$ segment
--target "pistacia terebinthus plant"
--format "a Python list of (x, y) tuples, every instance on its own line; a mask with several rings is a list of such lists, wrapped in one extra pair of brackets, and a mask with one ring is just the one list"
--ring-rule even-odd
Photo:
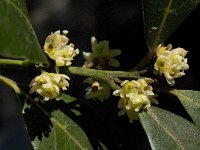
[[(88, 99), (100, 100), (102, 102), (110, 97), (113, 89), (113, 95), (119, 96), (118, 107), (120, 110), (118, 114), (120, 116), (127, 114), (130, 122), (132, 122), (138, 118), (138, 113), (151, 107), (151, 104), (158, 104), (153, 89), (154, 79), (150, 77), (139, 76), (138, 71), (133, 72), (113, 71), (109, 71), (104, 69), (112, 69), (112, 67), (118, 67), (120, 63), (115, 57), (121, 54), (121, 50), (117, 49), (109, 49), (109, 42), (105, 40), (98, 43), (95, 37), (91, 37), (91, 46), (92, 52), (83, 52), (83, 56), (86, 60), (82, 67), (68, 67), (71, 65), (74, 58), (79, 52), (79, 50), (74, 48), (74, 44), (69, 44), (69, 40), (67, 36), (68, 31), (64, 30), (62, 33), (59, 31), (53, 32), (46, 38), (44, 46), (44, 51), (51, 59), (55, 60), (55, 67), (56, 73), (49, 73), (43, 70), (41, 74), (33, 79), (30, 84), (30, 93), (37, 93), (46, 101), (53, 99), (59, 100), (63, 92), (66, 91), (69, 86), (68, 80), (71, 80), (67, 75), (59, 73), (59, 67), (67, 66), (68, 72), (72, 74), (87, 76), (84, 82), (90, 85), (86, 89), (86, 93), (85, 98)], [(189, 69), (189, 65), (187, 63), (187, 58), (185, 58), (187, 54), (186, 50), (182, 48), (178, 48), (172, 49), (172, 45), (165, 46), (159, 45), (156, 50), (156, 60), (154, 64), (154, 70), (150, 70), (158, 75), (164, 75), (168, 84), (172, 87), (175, 83), (175, 78), (185, 75), (185, 70)], [(128, 78), (132, 78), (132, 80), (127, 80)], [(159, 84), (159, 78), (156, 83)]]

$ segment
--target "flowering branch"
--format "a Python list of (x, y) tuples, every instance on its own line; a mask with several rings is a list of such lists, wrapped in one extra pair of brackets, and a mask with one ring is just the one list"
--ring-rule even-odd
[(17, 66), (24, 67), (28, 67), (32, 65), (34, 65), (34, 63), (29, 60), (21, 60), (7, 59), (0, 59), (0, 65), (3, 66)]
[(79, 67), (70, 66), (69, 69), (69, 71), (71, 74), (83, 76), (87, 76), (103, 80), (108, 83), (109, 86), (114, 90), (121, 88), (114, 82), (114, 78), (123, 78), (138, 79), (140, 78), (139, 73), (138, 71), (127, 72), (125, 71), (115, 71), (101, 70), (91, 69), (87, 68)]

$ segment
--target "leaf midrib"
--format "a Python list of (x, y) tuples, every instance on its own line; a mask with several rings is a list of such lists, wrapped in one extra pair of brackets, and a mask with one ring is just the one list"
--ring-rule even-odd
[(157, 123), (164, 131), (168, 134), (179, 147), (180, 149), (184, 150), (183, 144), (182, 144), (180, 140), (176, 138), (176, 136), (172, 133), (170, 131), (164, 124), (165, 123), (161, 123), (163, 122), (150, 110), (147, 111), (147, 112)]
[(28, 101), (29, 100), (39, 109), (52, 121), (52, 123), (62, 130), (69, 138), (71, 140), (82, 150), (87, 150), (87, 148), (86, 148), (76, 139), (77, 138), (73, 136), (64, 125), (59, 122), (59, 120), (58, 120), (50, 114), (40, 105), (35, 101), (28, 95), (22, 90), (21, 90), (23, 95), (27, 97)]
[(164, 15), (159, 27), (159, 30), (158, 31), (154, 42), (152, 51), (156, 50), (155, 49), (158, 45), (159, 39), (160, 41), (160, 36), (163, 30), (165, 22), (166, 22), (167, 18), (170, 13), (170, 11), (173, 0), (170, 0), (167, 7), (166, 7), (164, 11)]
[[(171, 93), (175, 95), (178, 96), (178, 97), (180, 98), (181, 101), (185, 101), (187, 100), (193, 103), (193, 104), (200, 108), (200, 103), (196, 101), (192, 98), (188, 96), (183, 94), (182, 92), (180, 92), (179, 90), (172, 90), (172, 91), (170, 91)], [(180, 97), (183, 97), (183, 99), (180, 98)], [(181, 96), (179, 97), (179, 96)]]

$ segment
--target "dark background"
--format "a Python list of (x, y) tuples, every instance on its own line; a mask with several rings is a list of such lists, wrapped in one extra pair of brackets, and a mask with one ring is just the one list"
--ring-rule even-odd
[[(53, 31), (67, 29), (69, 32), (68, 37), (80, 51), (90, 51), (90, 37), (95, 36), (98, 41), (105, 40), (109, 40), (111, 48), (118, 48), (122, 50), (122, 54), (118, 58), (120, 61), (121, 65), (119, 69), (124, 70), (130, 69), (141, 60), (147, 51), (147, 47), (143, 30), (143, 24), (141, 0), (57, 0), (28, 0), (27, 3), (31, 21), (35, 30), (37, 36), (42, 47), (46, 37), (48, 35)], [(127, 117), (114, 117), (119, 109), (108, 110), (110, 108), (116, 106), (115, 102), (105, 102), (105, 104), (101, 104), (97, 102), (88, 102), (89, 104), (93, 104), (96, 109), (102, 112), (103, 117), (108, 122), (110, 118), (114, 119), (110, 122), (115, 125), (116, 129), (121, 131), (120, 135), (114, 132), (114, 130), (107, 129), (107, 126), (99, 127), (98, 122), (94, 116), (89, 115), (86, 110), (82, 110), (83, 118), (85, 117), (89, 118), (87, 123), (79, 123), (85, 129), (94, 148), (97, 149), (95, 141), (100, 139), (109, 149), (136, 149), (140, 150), (145, 149), (150, 149), (149, 143), (145, 134), (139, 122), (137, 121), (133, 124), (129, 124)], [(199, 89), (199, 61), (200, 25), (199, 21), (200, 15), (200, 7), (198, 7), (169, 38), (166, 42), (166, 44), (172, 44), (176, 47), (182, 47), (189, 51), (188, 56), (190, 70), (185, 72), (187, 75), (176, 81), (177, 88), (192, 89)], [(30, 149), (29, 143), (20, 116), (15, 114), (20, 110), (15, 98), (8, 99), (5, 94), (9, 89), (2, 85), (1, 87), (0, 116), (0, 149), (11, 149), (15, 150), (22, 149)], [(159, 106), (190, 119), (178, 101), (174, 101), (172, 97), (165, 95), (159, 97), (162, 98), (167, 99), (167, 101), (161, 101)], [(82, 81), (82, 77), (75, 80), (72, 76), (71, 86), (69, 91), (72, 95), (77, 97), (76, 93), (84, 92), (79, 86)], [(9, 69), (5, 71), (10, 77), (17, 80), (22, 70), (15, 70), (17, 73), (11, 75), (11, 71)], [(73, 63), (73, 65), (82, 65), (84, 61), (80, 53), (77, 59)], [(30, 70), (28, 70), (26, 75), (30, 75)], [(81, 99), (83, 94), (77, 96)], [(102, 110), (100, 109), (107, 107), (108, 109)], [(26, 81), (30, 81), (31, 77)]]

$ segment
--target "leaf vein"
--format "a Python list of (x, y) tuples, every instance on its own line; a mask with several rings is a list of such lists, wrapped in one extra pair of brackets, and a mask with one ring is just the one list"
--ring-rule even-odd
[(178, 90), (175, 90), (171, 91), (171, 93), (179, 97), (179, 96), (184, 98), (179, 100), (184, 101), (186, 101), (186, 99), (191, 102), (195, 105), (200, 108), (200, 103), (196, 101), (192, 98), (186, 95), (185, 95), (179, 91)]
[(159, 120), (159, 118), (150, 110), (147, 111), (150, 116), (152, 116), (152, 117), (158, 124), (159, 126), (160, 124), (161, 129), (162, 127), (164, 131), (173, 139), (176, 144), (177, 142), (177, 144), (180, 148), (180, 149), (184, 150), (184, 149), (183, 145), (179, 139), (177, 139), (175, 135), (169, 131), (167, 127), (162, 123), (161, 122), (163, 121)]
[(69, 138), (73, 141), (74, 141), (75, 144), (82, 150), (86, 150), (88, 149), (84, 147), (80, 144), (82, 143), (79, 143), (79, 142), (66, 128), (61, 124), (60, 124), (58, 120), (54, 118), (51, 118), (51, 121), (54, 123), (67, 134)]
[(57, 142), (56, 141), (57, 139), (54, 127), (52, 130), (53, 130), (54, 138), (54, 146), (55, 150), (57, 150)]
[(164, 11), (164, 15), (160, 25), (159, 28), (155, 41), (153, 45), (153, 47), (152, 51), (154, 52), (156, 47), (158, 46), (158, 43), (160, 39), (160, 36), (163, 30), (165, 22), (166, 22), (168, 15), (172, 12), (170, 11), (173, 0), (170, 0), (168, 4), (168, 5)]

